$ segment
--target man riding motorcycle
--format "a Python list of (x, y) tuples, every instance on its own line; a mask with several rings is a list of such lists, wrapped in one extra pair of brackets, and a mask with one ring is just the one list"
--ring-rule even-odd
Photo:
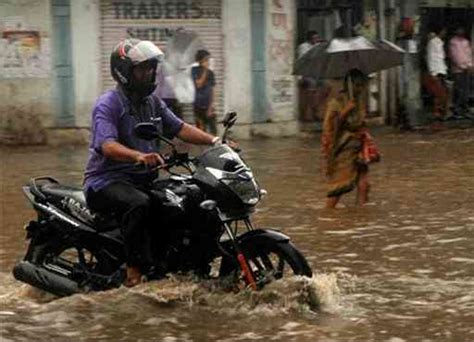
[[(219, 142), (219, 138), (208, 134), (176, 117), (160, 98), (154, 95), (156, 70), (163, 59), (163, 52), (150, 41), (143, 41), (136, 39), (127, 39), (120, 42), (112, 51), (110, 61), (111, 75), (117, 83), (117, 88), (108, 91), (98, 99), (92, 112), (91, 137), (88, 162), (85, 172), (84, 190), (88, 206), (94, 210), (101, 212), (115, 212), (120, 220), (124, 239), (127, 268), (126, 286), (134, 286), (140, 282), (143, 274), (152, 264), (151, 250), (148, 235), (150, 227), (151, 199), (144, 189), (156, 175), (150, 168), (164, 163), (162, 158), (157, 152), (159, 147), (155, 141), (141, 140), (135, 135), (133, 129), (138, 122), (153, 122), (167, 139), (177, 137), (186, 142), (201, 145), (212, 145)], [(143, 164), (140, 168), (136, 164)]]

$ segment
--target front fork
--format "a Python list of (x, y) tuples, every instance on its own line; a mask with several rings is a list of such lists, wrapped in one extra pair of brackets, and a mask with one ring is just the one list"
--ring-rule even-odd
[[(249, 264), (239, 245), (236, 240), (236, 231), (234, 232), (231, 227), (228, 221), (223, 221), (223, 225), (230, 239), (235, 251), (239, 265), (245, 280), (250, 287), (254, 290), (257, 290), (257, 286), (254, 275), (249, 266)], [(253, 226), (248, 218), (244, 220), (244, 221), (248, 230), (253, 230)]]

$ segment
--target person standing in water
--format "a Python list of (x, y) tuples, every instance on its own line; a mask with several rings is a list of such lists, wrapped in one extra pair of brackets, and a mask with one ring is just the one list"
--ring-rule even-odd
[(364, 99), (364, 91), (367, 85), (367, 76), (358, 70), (353, 69), (345, 77), (345, 88), (339, 94), (328, 103), (323, 125), (322, 144), (322, 151), (327, 163), (326, 175), (328, 183), (326, 208), (335, 208), (342, 195), (357, 188), (358, 198), (358, 205), (364, 205), (368, 200), (369, 185), (368, 178), (368, 163), (378, 160), (379, 156), (374, 144), (365, 126), (366, 105)]

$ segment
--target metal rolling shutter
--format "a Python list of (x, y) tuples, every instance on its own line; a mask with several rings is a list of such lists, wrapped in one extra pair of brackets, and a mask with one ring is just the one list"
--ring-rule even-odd
[[(110, 53), (115, 45), (122, 39), (129, 37), (134, 37), (153, 41), (158, 46), (165, 50), (167, 41), (174, 30), (181, 28), (196, 32), (200, 37), (211, 54), (213, 61), (213, 70), (216, 76), (215, 101), (216, 112), (219, 116), (223, 114), (224, 69), (223, 38), (221, 20), (221, 0), (177, 0), (173, 1), (165, 0), (131, 0), (127, 1), (113, 0), (101, 0), (101, 73), (102, 87), (104, 91), (116, 86), (110, 74), (109, 63)], [(191, 105), (185, 105), (184, 112), (185, 119), (192, 121)]]

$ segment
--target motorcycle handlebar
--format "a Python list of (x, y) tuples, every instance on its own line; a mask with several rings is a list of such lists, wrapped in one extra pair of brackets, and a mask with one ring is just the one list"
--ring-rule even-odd
[(173, 153), (169, 155), (165, 155), (164, 158), (165, 164), (179, 164), (184, 163), (190, 161), (190, 159), (188, 153), (183, 153), (173, 152)]
[(162, 156), (164, 161), (164, 164), (156, 166), (153, 170), (159, 170), (163, 169), (167, 170), (175, 166), (184, 165), (191, 160), (189, 157), (188, 153), (182, 153), (174, 152), (171, 154)]
[[(163, 169), (168, 170), (172, 167), (177, 166), (183, 166), (187, 168), (189, 167), (188, 163), (193, 162), (194, 158), (190, 158), (188, 152), (180, 153), (175, 150), (171, 154), (161, 155), (163, 159), (164, 164), (159, 165), (152, 168), (152, 170), (157, 171)], [(241, 152), (240, 148), (234, 145), (232, 148), (237, 153)], [(144, 166), (142, 164), (138, 163), (134, 165)]]

